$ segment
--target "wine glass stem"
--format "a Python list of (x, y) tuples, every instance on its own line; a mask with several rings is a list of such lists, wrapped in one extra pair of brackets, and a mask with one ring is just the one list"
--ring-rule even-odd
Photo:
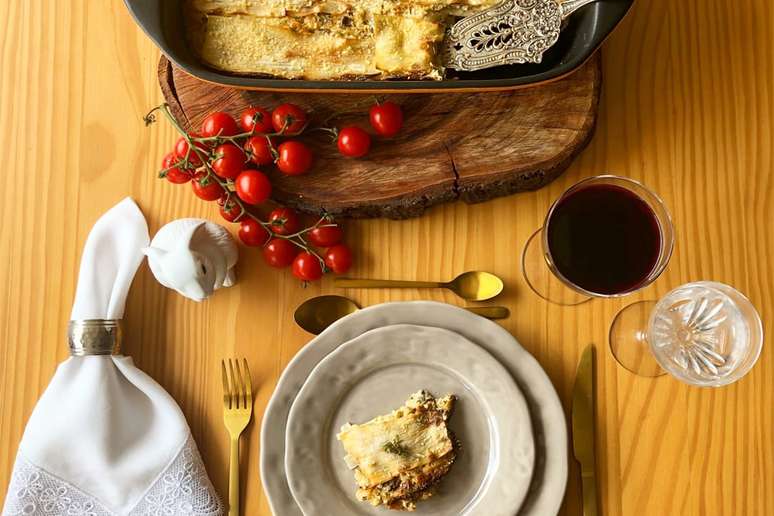
[(616, 315), (610, 328), (609, 339), (610, 348), (617, 362), (626, 369), (640, 376), (655, 377), (665, 373), (653, 356), (648, 341), (647, 328), (651, 312), (656, 305), (656, 301), (641, 301), (626, 306)]

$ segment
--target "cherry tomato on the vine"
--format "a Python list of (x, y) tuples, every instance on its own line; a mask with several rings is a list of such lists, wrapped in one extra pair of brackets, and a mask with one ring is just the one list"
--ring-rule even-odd
[(298, 214), (293, 209), (284, 207), (274, 209), (269, 215), (268, 222), (271, 224), (270, 229), (275, 233), (281, 235), (289, 235), (299, 231), (301, 224)]
[(256, 164), (260, 166), (271, 164), (274, 160), (274, 156), (272, 150), (274, 146), (274, 141), (270, 144), (269, 140), (266, 136), (259, 135), (248, 138), (244, 145), (245, 150), (249, 159)]
[(232, 179), (236, 177), (242, 170), (246, 160), (244, 152), (236, 145), (230, 143), (226, 143), (220, 145), (214, 149), (214, 159), (211, 165), (214, 172), (219, 176), (223, 178)]
[(352, 253), (348, 246), (344, 244), (337, 244), (326, 251), (324, 258), (326, 266), (337, 274), (341, 274), (347, 272), (351, 266), (352, 262)]
[(331, 247), (340, 242), (343, 236), (343, 232), (339, 226), (324, 226), (320, 227), (317, 227), (311, 230), (306, 234), (307, 238), (312, 245), (319, 247)]
[(372, 106), (369, 113), (370, 120), (370, 124), (379, 135), (387, 137), (395, 136), (400, 130), (403, 124), (403, 114), (401, 108), (393, 102), (388, 101), (383, 103)]
[(245, 245), (255, 247), (262, 246), (269, 240), (270, 236), (268, 232), (260, 223), (253, 219), (248, 217), (241, 221), (238, 233), (240, 239)]
[(242, 210), (238, 203), (233, 200), (229, 199), (227, 195), (223, 195), (218, 201), (219, 211), (222, 217), (226, 220), (230, 222), (235, 222), (237, 219), (242, 214)]
[(370, 135), (365, 131), (359, 127), (355, 126), (347, 126), (340, 130), (338, 136), (337, 143), (340, 153), (346, 156), (358, 158), (366, 155), (370, 149), (371, 141)]
[(259, 171), (248, 169), (240, 172), (235, 181), (235, 190), (240, 199), (249, 204), (259, 204), (265, 201), (269, 198), (271, 191), (271, 184), (266, 175)]
[(224, 112), (213, 112), (204, 119), (201, 128), (201, 133), (203, 137), (225, 136), (235, 136), (238, 132), (237, 122), (228, 114)]
[(287, 239), (277, 238), (273, 238), (269, 242), (263, 249), (264, 260), (272, 267), (283, 268), (292, 264), (296, 256), (300, 250), (296, 245)]
[(292, 273), (298, 278), (304, 281), (315, 281), (321, 278), (323, 274), (322, 266), (317, 256), (305, 251), (301, 251), (294, 259), (292, 265)]
[(174, 152), (170, 152), (162, 159), (162, 169), (166, 171), (164, 177), (173, 184), (180, 184), (188, 182), (191, 178), (191, 175), (187, 172), (173, 165), (179, 161)]
[[(198, 167), (202, 165), (202, 161), (198, 154), (192, 149), (189, 155), (188, 153), (189, 145), (185, 137), (181, 136), (174, 145), (174, 154), (181, 160), (185, 159), (186, 155), (188, 154), (188, 159), (189, 164), (195, 167)], [(207, 150), (202, 143), (195, 143), (195, 145), (202, 153), (207, 154)], [(195, 137), (195, 134), (190, 136)]]
[(211, 201), (217, 200), (224, 194), (224, 190), (220, 185), (213, 177), (208, 177), (207, 173), (199, 173), (194, 176), (192, 183), (192, 188), (196, 196), (204, 200)]
[(311, 150), (301, 142), (293, 140), (288, 140), (279, 145), (278, 150), (279, 156), (277, 161), (277, 165), (281, 172), (288, 175), (301, 175), (308, 171), (312, 164), (313, 160), (313, 156)]
[(239, 120), (240, 125), (244, 132), (251, 132), (254, 127), (256, 133), (269, 133), (273, 131), (272, 116), (269, 111), (261, 107), (251, 106), (242, 111)]
[(308, 118), (306, 112), (296, 104), (286, 103), (276, 107), (272, 113), (272, 123), (275, 131), (286, 135), (294, 135), (298, 134), (303, 130), (307, 123)]

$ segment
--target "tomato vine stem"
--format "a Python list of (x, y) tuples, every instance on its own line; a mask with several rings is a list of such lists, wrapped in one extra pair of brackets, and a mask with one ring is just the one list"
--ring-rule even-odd
[[(199, 181), (203, 187), (213, 181), (220, 185), (226, 196), (224, 207), (231, 202), (235, 202), (240, 209), (240, 213), (232, 222), (238, 222), (246, 216), (258, 222), (270, 236), (266, 244), (273, 238), (278, 238), (288, 240), (302, 250), (314, 256), (320, 263), (323, 273), (328, 271), (325, 261), (316, 250), (307, 244), (304, 235), (317, 228), (324, 227), (338, 227), (336, 223), (332, 222), (329, 216), (325, 214), (313, 225), (291, 234), (283, 235), (273, 232), (271, 223), (263, 220), (247, 209), (244, 203), (233, 190), (233, 183), (217, 176), (209, 163), (210, 153), (195, 143), (218, 145), (225, 140), (241, 148), (243, 147), (237, 140), (260, 134), (264, 135), (268, 140), (273, 154), (277, 153), (271, 142), (271, 136), (282, 136), (290, 123), (287, 118), (280, 132), (270, 133), (257, 133), (254, 125), (251, 131), (231, 136), (218, 135), (207, 137), (192, 136), (184, 130), (172, 114), (167, 103), (163, 103), (149, 111), (143, 118), (146, 125), (156, 122), (155, 112), (160, 111), (189, 145), (185, 157), (160, 172), (165, 173), (171, 168), (180, 167), (186, 170), (193, 170), (192, 181)], [(190, 160), (192, 150), (202, 164), (198, 167), (193, 165)], [(196, 178), (200, 173), (206, 174), (202, 177)], [(307, 128), (306, 124), (302, 130)]]

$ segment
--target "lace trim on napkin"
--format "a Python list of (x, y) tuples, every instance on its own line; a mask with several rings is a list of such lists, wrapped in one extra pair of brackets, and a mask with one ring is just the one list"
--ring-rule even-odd
[[(215, 516), (223, 514), (223, 507), (209, 479), (193, 438), (189, 437), (186, 443), (167, 469), (155, 482), (129, 515), (174, 516), (182, 515)], [(41, 469), (20, 456), (17, 460), (3, 511), (3, 516), (31, 515), (36, 516), (117, 516), (93, 497)]]

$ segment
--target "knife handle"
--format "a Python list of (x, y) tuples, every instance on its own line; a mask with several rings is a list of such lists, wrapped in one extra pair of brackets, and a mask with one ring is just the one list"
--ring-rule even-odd
[(582, 485), (583, 507), (583, 516), (598, 516), (597, 503), (597, 498), (596, 479), (594, 474), (582, 475)]

